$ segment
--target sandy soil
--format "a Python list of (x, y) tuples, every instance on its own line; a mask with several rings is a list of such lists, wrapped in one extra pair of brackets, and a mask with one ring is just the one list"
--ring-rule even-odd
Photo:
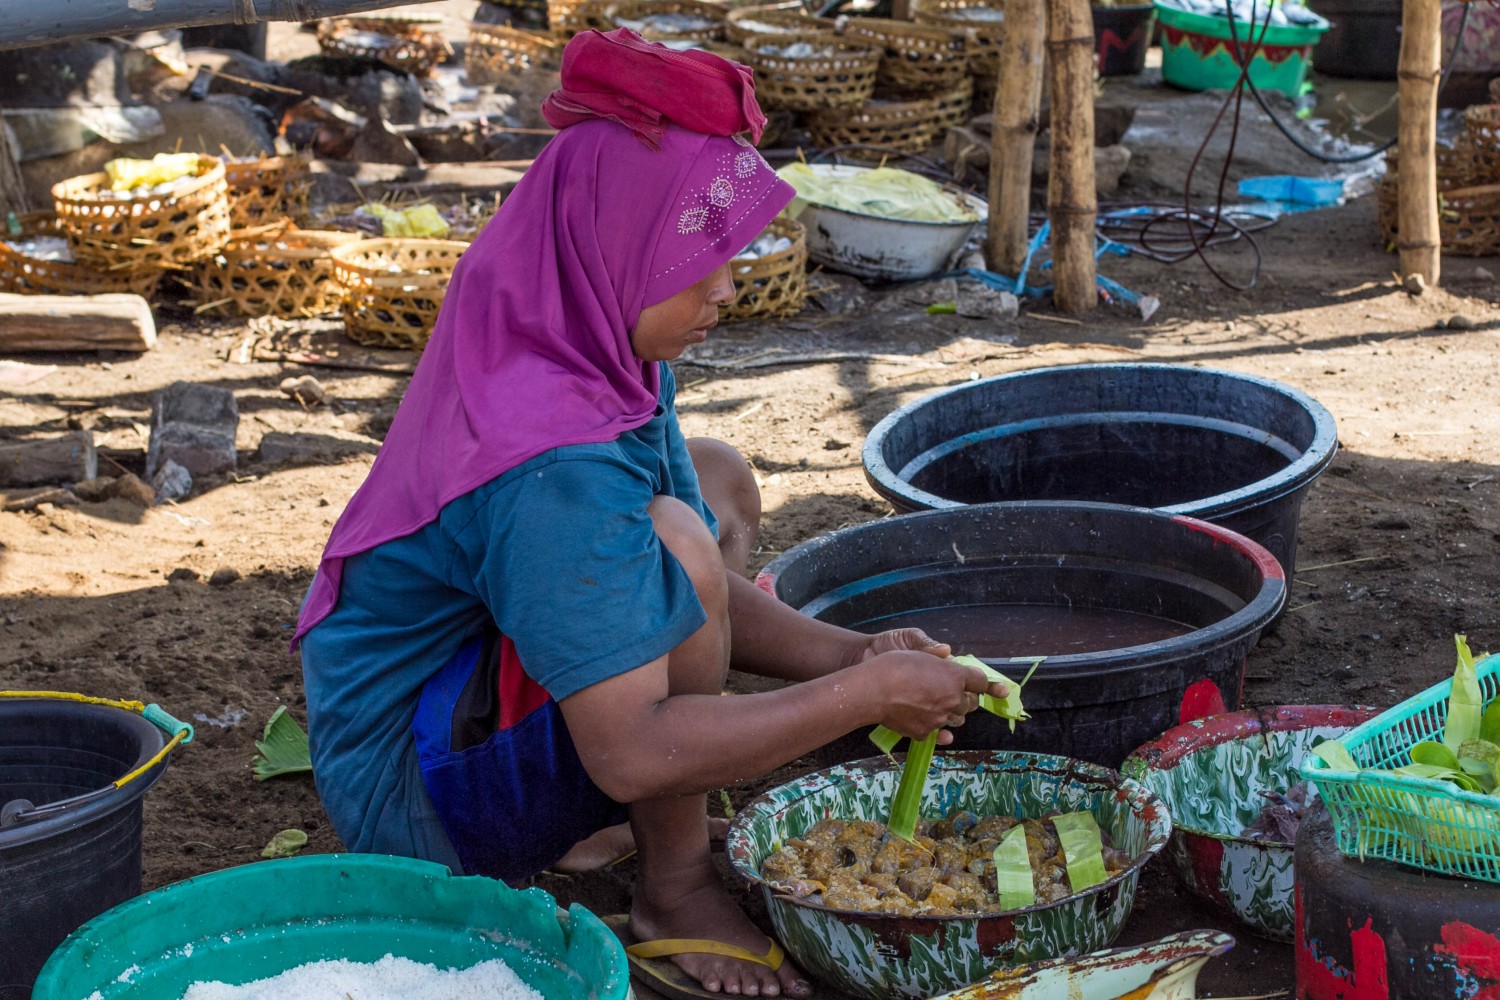
[[(1443, 288), (1415, 298), (1395, 286), (1368, 197), (1342, 207), (1288, 218), (1259, 236), (1266, 264), (1254, 291), (1227, 292), (1195, 261), (1168, 268), (1145, 260), (1107, 260), (1106, 273), (1163, 301), (1152, 323), (1112, 308), (1075, 323), (1032, 303), (1018, 321), (1001, 324), (926, 314), (931, 287), (868, 291), (862, 304), (837, 316), (811, 308), (791, 322), (723, 327), (699, 353), (678, 364), (684, 429), (728, 440), (750, 458), (761, 478), (766, 512), (756, 565), (810, 537), (890, 511), (864, 482), (858, 449), (869, 428), (895, 406), (957, 381), (1048, 365), (1141, 360), (1212, 366), (1273, 377), (1311, 393), (1336, 415), (1343, 450), (1306, 501), (1290, 611), (1249, 657), (1246, 703), (1357, 702), (1386, 707), (1452, 671), (1451, 634), (1466, 631), (1477, 650), (1500, 646), (1500, 461), (1492, 445), (1500, 433), (1500, 296), (1489, 261), (1447, 260)], [(61, 689), (155, 701), (197, 724), (198, 735), (146, 800), (145, 887), (259, 859), (260, 848), (283, 827), (306, 829), (311, 852), (340, 849), (306, 776), (255, 783), (249, 765), (255, 736), (278, 703), (304, 719), (300, 667), (285, 643), (329, 527), (365, 474), (406, 382), (400, 374), (276, 361), (228, 361), (247, 334), (242, 323), (194, 321), (186, 309), (165, 307), (159, 349), (142, 356), (27, 356), (57, 369), (31, 385), (0, 388), (0, 439), (91, 428), (111, 463), (140, 472), (151, 393), (178, 379), (232, 388), (240, 402), (240, 473), (203, 482), (182, 502), (145, 509), (121, 500), (0, 515), (0, 687)], [(1205, 991), (1231, 996), (1293, 987), (1290, 949), (1242, 934), (1238, 948), (1203, 975)], [(1149, 868), (1125, 940), (1142, 941), (1179, 928), (1220, 924), (1182, 901), (1166, 870)], [(312, 349), (341, 362), (401, 370), (411, 356), (356, 348), (330, 322), (288, 328), (261, 343), (264, 349)], [(579, 900), (606, 914), (628, 907), (628, 863), (597, 875), (537, 880), (562, 901)], [(273, 429), (321, 436), (326, 457), (274, 467), (256, 457), (260, 437)], [(306, 410), (277, 389), (283, 377), (311, 372), (328, 388), (332, 404)], [(1148, 106), (1200, 106), (1205, 100), (1138, 88)], [(805, 761), (730, 794), (739, 802), (811, 764)], [(847, 360), (774, 364), (773, 350), (800, 355), (838, 354)], [(1151, 198), (1164, 192), (1142, 173), (1121, 196)], [(1251, 147), (1252, 155), (1271, 157), (1269, 141)]]

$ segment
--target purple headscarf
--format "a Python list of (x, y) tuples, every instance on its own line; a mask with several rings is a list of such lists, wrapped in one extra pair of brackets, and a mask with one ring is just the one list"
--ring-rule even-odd
[(659, 390), (658, 367), (633, 355), (629, 338), (641, 311), (695, 284), (751, 243), (794, 194), (746, 140), (666, 128), (658, 151), (650, 149), (620, 123), (592, 119), (565, 129), (552, 140), (461, 260), (453, 276), (432, 336), (369, 475), (335, 525), (295, 632), (294, 644), (336, 607), (344, 559), (419, 530), (436, 519), (442, 506), (547, 450), (566, 445), (610, 441), (653, 417)]

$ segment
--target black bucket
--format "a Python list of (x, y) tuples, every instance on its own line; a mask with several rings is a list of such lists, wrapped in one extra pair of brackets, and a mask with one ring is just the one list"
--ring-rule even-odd
[(1374, 80), (1396, 80), (1403, 14), (1402, 0), (1314, 0), (1312, 7), (1332, 25), (1318, 42), (1313, 58), (1317, 72), (1339, 77)]
[(166, 767), (166, 759), (118, 789), (113, 783), (150, 761), (166, 744), (163, 732), (136, 712), (59, 699), (0, 699), (0, 1000), (27, 1000), (39, 971), (54, 949), (81, 924), (141, 892), (142, 798)]
[(1092, 6), (1092, 17), (1097, 66), (1100, 75), (1105, 77), (1138, 74), (1144, 69), (1147, 52), (1150, 46), (1157, 13), (1153, 3), (1108, 7)]
[(887, 416), (871, 432), (863, 447), (863, 464), (870, 484), (902, 512), (988, 502), (1024, 500), (1088, 500), (1148, 507), (1204, 519), (1242, 534), (1270, 550), (1291, 577), (1295, 568), (1297, 531), (1304, 494), (1332, 461), (1338, 445), (1334, 420), (1325, 408), (1301, 392), (1268, 379), (1226, 371), (1161, 364), (1097, 364), (1036, 369), (968, 383), (921, 398)]
[[(1266, 550), (1240, 535), (1198, 520), (1141, 508), (1082, 502), (1019, 502), (968, 506), (896, 517), (845, 528), (794, 547), (767, 565), (757, 582), (763, 589), (810, 617), (866, 633), (913, 625), (980, 658), (1019, 682), (1029, 665), (1011, 658), (1046, 656), (1022, 693), (1030, 718), (1010, 732), (1007, 722), (979, 711), (954, 731), (956, 749), (1006, 749), (1054, 753), (1116, 768), (1138, 746), (1183, 722), (1239, 707), (1246, 654), (1285, 602), (1286, 585), (1280, 566)], [(823, 749), (825, 764), (870, 756), (865, 732), (857, 732)]]

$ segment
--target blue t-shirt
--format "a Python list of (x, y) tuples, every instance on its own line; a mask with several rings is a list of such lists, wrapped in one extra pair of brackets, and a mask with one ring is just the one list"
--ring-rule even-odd
[(707, 621), (687, 574), (660, 542), (646, 508), (655, 495), (671, 495), (697, 509), (713, 531), (718, 524), (702, 498), (674, 409), (675, 379), (663, 362), (658, 410), (650, 422), (607, 443), (566, 446), (543, 453), (445, 505), (434, 523), (345, 560), (338, 603), (332, 613), (305, 636), (301, 645), (314, 771), (320, 796), (338, 834), (349, 849), (423, 858), (459, 867), (423, 785), (410, 726), (423, 685), (469, 641), (493, 624), (511, 640), (528, 675), (557, 700), (667, 654)]

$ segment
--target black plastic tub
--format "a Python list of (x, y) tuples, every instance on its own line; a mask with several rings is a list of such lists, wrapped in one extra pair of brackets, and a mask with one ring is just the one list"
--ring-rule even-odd
[(54, 949), (73, 931), (92, 918), (141, 892), (142, 797), (166, 768), (166, 760), (118, 789), (114, 782), (149, 762), (166, 744), (162, 731), (138, 714), (120, 708), (49, 699), (0, 699), (0, 1000), (28, 1000), (37, 974)]
[(1091, 7), (1097, 66), (1100, 75), (1105, 77), (1138, 74), (1143, 71), (1156, 20), (1155, 3), (1146, 3), (1107, 7), (1095, 6)]
[(1317, 72), (1339, 77), (1372, 80), (1396, 80), (1403, 13), (1402, 0), (1314, 0), (1312, 7), (1332, 25), (1318, 42), (1313, 58)]
[[(955, 507), (860, 524), (798, 545), (769, 563), (756, 581), (761, 588), (811, 617), (866, 633), (914, 625), (1020, 681), (1030, 664), (1012, 658), (1046, 657), (1024, 689), (1023, 700), (1031, 718), (1011, 733), (1005, 721), (978, 711), (954, 732), (956, 749), (1010, 749), (1053, 753), (1116, 767), (1138, 746), (1183, 722), (1239, 707), (1246, 654), (1284, 604), (1287, 585), (1280, 566), (1267, 550), (1241, 535), (1202, 521), (1143, 508), (1084, 502), (1014, 502)], [(865, 732), (857, 732), (823, 749), (826, 764), (862, 758), (870, 754)]]
[(1326, 409), (1303, 393), (1268, 379), (1221, 370), (1161, 364), (1097, 364), (1036, 369), (967, 383), (923, 397), (891, 413), (872, 430), (863, 447), (863, 463), (869, 483), (901, 512), (1015, 500), (1088, 500), (1148, 507), (1207, 520), (1245, 535), (1271, 551), (1292, 577), (1302, 500), (1310, 486), (1333, 460), (1338, 445), (1334, 420)]

